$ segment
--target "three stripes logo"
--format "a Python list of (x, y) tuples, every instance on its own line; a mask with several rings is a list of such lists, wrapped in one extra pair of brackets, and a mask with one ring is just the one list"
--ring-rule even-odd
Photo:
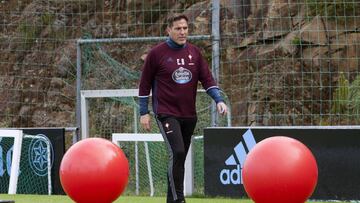
[(234, 152), (229, 156), (225, 162), (225, 168), (221, 170), (219, 177), (222, 184), (225, 185), (229, 185), (231, 184), (236, 185), (243, 184), (242, 176), (241, 175), (245, 160), (248, 153), (256, 144), (256, 142), (252, 133), (250, 129), (248, 129), (242, 136), (243, 140), (238, 143), (234, 148)]

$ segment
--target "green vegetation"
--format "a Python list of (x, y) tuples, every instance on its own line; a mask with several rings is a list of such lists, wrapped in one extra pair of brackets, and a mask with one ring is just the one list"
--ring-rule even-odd
[(19, 23), (18, 30), (21, 36), (22, 42), (22, 48), (26, 50), (30, 49), (34, 43), (41, 33), (43, 29), (53, 22), (55, 17), (54, 14), (49, 13), (45, 13), (40, 16), (40, 18), (32, 18), (26, 19), (23, 21)]
[(294, 37), (292, 41), (292, 44), (296, 46), (300, 46), (301, 45), (301, 41), (300, 37)]
[(349, 82), (344, 75), (344, 73), (339, 73), (338, 86), (333, 95), (332, 106), (331, 113), (336, 114), (341, 115), (339, 114), (355, 115), (357, 119), (360, 112), (360, 75), (357, 76), (351, 84)]
[(360, 109), (360, 75), (358, 75), (352, 83), (349, 88), (349, 93), (348, 97), (350, 104), (350, 113), (357, 116), (357, 118), (359, 117)]
[(40, 31), (36, 25), (31, 23), (27, 21), (24, 21), (20, 23), (18, 29), (21, 34), (21, 37), (23, 41), (22, 44), (23, 45), (22, 48), (26, 50), (30, 48), (35, 41), (36, 40), (36, 36), (40, 33)]
[[(31, 202), (42, 203), (70, 203), (73, 201), (69, 197), (65, 196), (54, 195), (50, 196), (44, 195), (5, 195), (1, 194), (1, 199), (5, 200), (15, 200), (16, 203), (27, 203)], [(142, 196), (138, 197), (130, 196), (122, 196), (114, 203), (158, 203), (165, 202), (165, 197), (148, 197)], [(253, 201), (244, 199), (238, 199), (216, 198), (187, 198), (187, 202), (192, 203), (253, 203)], [(330, 203), (328, 202), (322, 202), (308, 201), (308, 203)], [(346, 203), (344, 202), (337, 202), (340, 203)]]
[(55, 16), (55, 15), (51, 13), (43, 13), (41, 16), (41, 21), (43, 25), (48, 25), (52, 24), (53, 20), (54, 22)]
[(318, 15), (326, 17), (329, 19), (335, 20), (344, 21), (349, 17), (354, 17), (359, 15), (360, 13), (360, 5), (358, 0), (353, 1), (343, 0), (306, 0), (306, 7), (307, 15), (310, 16), (316, 16)]
[(345, 77), (343, 73), (340, 73), (339, 76), (338, 83), (338, 87), (335, 91), (333, 95), (333, 97), (332, 110), (331, 108), (332, 113), (338, 114), (342, 114), (347, 112), (348, 111), (349, 101), (348, 99), (349, 95), (349, 82)]

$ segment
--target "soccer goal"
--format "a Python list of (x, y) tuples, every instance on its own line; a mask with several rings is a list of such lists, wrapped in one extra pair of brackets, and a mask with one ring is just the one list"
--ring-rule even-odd
[[(161, 134), (152, 134), (148, 133), (144, 134), (137, 133), (112, 133), (112, 142), (116, 144), (122, 148), (122, 144), (128, 142), (132, 142), (136, 143), (135, 146), (135, 186), (136, 194), (139, 194), (140, 184), (139, 156), (138, 153), (139, 153), (138, 144), (143, 143), (145, 150), (145, 156), (147, 172), (147, 177), (149, 182), (150, 196), (153, 196), (155, 192), (153, 171), (151, 161), (150, 153), (149, 149), (148, 142), (163, 142), (164, 140)], [(193, 144), (191, 144), (186, 158), (185, 165), (184, 188), (184, 196), (192, 195), (193, 191), (194, 183), (194, 155)], [(195, 139), (202, 139), (202, 137), (196, 137)]]
[[(0, 130), (0, 143), (2, 143), (4, 138), (12, 138), (13, 140), (13, 147), (9, 147), (10, 154), (12, 151), (12, 157), (10, 160), (10, 157), (5, 160), (9, 161), (11, 160), (11, 162), (12, 163), (7, 163), (11, 167), (7, 167), (8, 171), (10, 171), (9, 176), (8, 190), (8, 194), (16, 194), (17, 185), (18, 177), (20, 162), (21, 148), (23, 135), (21, 130)], [(5, 173), (4, 165), (3, 152), (4, 151), (1, 145), (0, 146), (0, 174), (2, 177)], [(0, 182), (3, 184), (3, 181)]]
[(52, 194), (51, 169), (51, 143), (45, 135), (32, 135), (24, 134), (22, 130), (12, 129), (7, 129), (3, 130), (0, 130), (0, 193), (17, 194)]
[[(109, 139), (120, 146), (128, 158), (130, 166), (130, 172), (129, 183), (125, 193), (132, 195), (165, 195), (167, 184), (166, 176), (168, 164), (168, 150), (167, 150), (154, 119), (152, 119), (151, 128), (151, 132), (145, 132), (139, 125), (139, 109), (137, 99), (138, 89), (116, 89), (112, 90), (81, 90), (81, 136), (83, 140), (89, 137), (101, 137)], [(199, 89), (197, 96), (197, 107), (198, 123), (194, 133), (192, 144), (186, 159), (184, 194), (188, 196), (194, 194), (203, 194), (203, 148), (202, 129), (211, 125), (212, 103), (211, 99), (204, 90)], [(226, 117), (222, 117), (219, 121), (219, 126), (230, 126), (231, 115), (229, 113)]]

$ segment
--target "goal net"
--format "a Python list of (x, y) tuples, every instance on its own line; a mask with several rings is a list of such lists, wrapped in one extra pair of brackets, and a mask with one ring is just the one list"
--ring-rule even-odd
[(44, 135), (33, 135), (23, 134), (22, 130), (0, 130), (0, 193), (17, 194), (51, 194), (51, 148), (50, 140)]
[[(136, 135), (148, 133), (138, 126), (139, 116), (137, 101), (137, 89), (125, 89), (123, 90), (90, 90), (82, 91), (81, 96), (81, 100), (82, 112), (81, 110), (82, 123), (81, 127), (83, 139), (90, 137), (101, 137), (111, 139), (115, 133), (127, 133), (129, 137), (132, 133), (136, 138)], [(147, 140), (127, 139), (118, 143), (127, 156), (130, 164), (130, 171), (129, 184), (125, 193), (135, 195), (164, 195), (166, 191), (166, 175), (168, 159), (168, 151), (162, 141), (158, 140), (153, 141)], [(192, 153), (191, 174), (193, 186), (190, 186), (194, 189), (189, 193), (203, 194), (203, 141), (202, 136), (204, 128), (211, 125), (211, 98), (202, 90), (198, 90), (197, 109), (198, 122), (194, 134), (192, 145), (193, 150)], [(220, 117), (219, 122), (219, 126), (229, 126), (230, 114), (226, 117)], [(150, 133), (159, 134), (159, 131), (154, 119), (152, 119), (151, 129)], [(97, 112), (97, 107), (106, 108), (108, 113), (104, 114), (104, 110)], [(95, 123), (100, 116), (102, 119), (97, 121), (103, 122), (104, 126)]]
[[(81, 130), (82, 138), (93, 137), (100, 137), (112, 140), (112, 133), (132, 133), (136, 134), (149, 133), (159, 134), (158, 128), (154, 119), (152, 119), (151, 128), (151, 132), (145, 132), (139, 125), (139, 111), (137, 93), (137, 89), (143, 63), (147, 50), (153, 46), (158, 39), (148, 39), (125, 38), (125, 39), (110, 40), (94, 39), (93, 43), (81, 43), (78, 48), (78, 61), (82, 68), (76, 72), (81, 73), (81, 88), (79, 94), (78, 103), (80, 100), (81, 112)], [(129, 179), (129, 184), (124, 194), (162, 195), (166, 195), (166, 177), (168, 153), (163, 142), (127, 141), (121, 143), (121, 147), (129, 159), (131, 173)], [(202, 90), (197, 95), (197, 101), (196, 106), (197, 110), (198, 122), (194, 134), (193, 146), (194, 152), (193, 162), (194, 194), (203, 194), (203, 141), (201, 137), (203, 133), (203, 128), (214, 125), (214, 120), (215, 110), (213, 107), (211, 98)], [(199, 38), (195, 39), (189, 38), (192, 42), (202, 48), (203, 55), (208, 58), (211, 58), (212, 51), (210, 38), (203, 39)], [(217, 126), (229, 126), (231, 114), (227, 117), (219, 117), (216, 121)], [(153, 194), (151, 191), (151, 187), (149, 174), (151, 174), (153, 182)], [(230, 103), (225, 93), (222, 93), (228, 106)], [(151, 173), (149, 173), (148, 160), (151, 164)], [(197, 89), (202, 89), (201, 84)], [(212, 61), (208, 61), (210, 65)], [(136, 172), (139, 177), (136, 177)]]

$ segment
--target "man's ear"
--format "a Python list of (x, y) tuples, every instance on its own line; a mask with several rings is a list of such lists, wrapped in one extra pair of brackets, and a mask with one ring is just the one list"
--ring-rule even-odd
[(171, 29), (168, 25), (166, 29), (167, 34), (170, 34)]

